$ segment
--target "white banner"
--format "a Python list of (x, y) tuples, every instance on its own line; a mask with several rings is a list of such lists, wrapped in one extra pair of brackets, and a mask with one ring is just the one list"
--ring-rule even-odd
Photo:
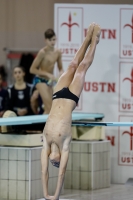
[[(86, 75), (83, 92), (77, 110), (82, 112), (97, 113), (104, 113), (105, 117), (104, 121), (133, 121), (133, 43), (133, 6), (129, 5), (110, 5), (76, 4), (55, 4), (55, 20), (54, 27), (57, 34), (57, 46), (62, 52), (64, 69), (66, 69), (85, 37), (87, 29), (90, 23), (94, 22), (99, 23), (102, 29), (100, 42), (97, 46), (94, 60)], [(129, 177), (133, 177), (133, 172), (129, 166), (133, 166), (133, 161), (130, 144), (133, 136), (128, 137), (128, 134), (122, 135), (122, 131), (131, 132), (131, 126), (124, 130), (114, 127), (106, 129), (106, 133), (107, 139), (110, 139), (112, 147), (111, 152), (112, 162), (111, 169), (113, 173), (112, 182), (119, 183), (125, 183)], [(127, 155), (123, 155), (129, 152), (130, 162), (128, 162)], [(121, 174), (125, 168), (125, 174), (121, 175)], [(130, 119), (128, 118), (130, 113)]]

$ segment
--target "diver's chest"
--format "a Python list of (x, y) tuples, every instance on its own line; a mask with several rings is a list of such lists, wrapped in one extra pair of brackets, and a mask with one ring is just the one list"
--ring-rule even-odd
[(44, 130), (50, 133), (58, 134), (59, 133), (66, 133), (70, 132), (71, 126), (70, 128), (70, 124), (66, 123), (61, 123), (63, 122), (54, 121), (56, 122), (46, 123), (45, 128)]

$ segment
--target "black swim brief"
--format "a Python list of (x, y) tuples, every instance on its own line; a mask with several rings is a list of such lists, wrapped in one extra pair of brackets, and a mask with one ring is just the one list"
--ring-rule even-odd
[(55, 99), (61, 98), (70, 99), (76, 102), (76, 104), (78, 104), (79, 98), (74, 94), (70, 91), (68, 87), (63, 88), (62, 90), (60, 90), (57, 92), (53, 94), (53, 99), (52, 97), (53, 101)]

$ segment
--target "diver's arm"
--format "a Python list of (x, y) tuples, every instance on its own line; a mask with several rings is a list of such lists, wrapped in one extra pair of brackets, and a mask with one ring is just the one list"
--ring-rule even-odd
[(48, 181), (49, 175), (48, 171), (49, 159), (50, 152), (51, 150), (49, 145), (44, 134), (43, 135), (43, 148), (41, 154), (41, 158), (42, 174), (42, 179), (43, 189), (43, 193), (45, 198), (48, 199), (49, 195), (48, 194)]
[(57, 185), (54, 197), (54, 199), (59, 199), (59, 194), (60, 196), (61, 191), (64, 181), (65, 173), (67, 165), (69, 154), (69, 149), (63, 149), (61, 154), (61, 158), (59, 171)]
[(48, 171), (48, 165), (49, 159), (48, 158), (48, 154), (47, 150), (43, 148), (42, 150), (41, 157), (42, 171), (42, 180), (43, 188), (43, 192), (45, 199), (48, 195), (48, 180), (49, 176)]

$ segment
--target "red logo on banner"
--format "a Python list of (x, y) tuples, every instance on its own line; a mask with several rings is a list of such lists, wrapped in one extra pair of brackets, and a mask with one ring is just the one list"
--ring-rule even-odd
[[(78, 50), (83, 40), (83, 25), (84, 27), (83, 18), (83, 9), (81, 6), (80, 8), (76, 7), (69, 7), (63, 6), (65, 7), (58, 7), (57, 12), (57, 37), (59, 38), (57, 41), (57, 46), (60, 50), (62, 52), (62, 56), (68, 58), (69, 60), (71, 56), (72, 58)], [(77, 33), (78, 30), (78, 35)]]
[(68, 18), (68, 23), (66, 22), (62, 23), (61, 26), (65, 26), (64, 25), (68, 26), (68, 41), (71, 41), (71, 30), (72, 26), (75, 26), (73, 25), (78, 26), (80, 25), (77, 23), (72, 23), (72, 17), (70, 12)]
[(131, 62), (120, 62), (119, 69), (119, 111), (122, 112), (133, 112), (133, 63)]
[[(133, 166), (133, 126), (132, 126), (127, 129), (126, 127), (122, 127), (122, 126), (118, 128), (119, 132), (118, 137), (118, 159), (119, 165), (132, 166)], [(122, 122), (132, 122), (133, 120), (133, 116), (128, 116), (123, 115), (119, 116), (119, 121)]]
[(131, 78), (124, 78), (123, 82), (124, 81), (127, 80), (131, 82), (131, 98), (133, 95), (133, 69), (132, 67), (131, 74)]
[(130, 132), (128, 131), (124, 131), (122, 134), (122, 135), (127, 134), (130, 136), (130, 150), (133, 150), (133, 127), (130, 127)]
[(107, 140), (109, 140), (112, 146), (115, 146), (115, 136), (106, 136)]
[(124, 28), (127, 27), (131, 28), (131, 40), (133, 44), (133, 15), (132, 16), (131, 22), (132, 24), (126, 24), (125, 23)]
[(125, 58), (129, 59), (133, 58), (133, 9), (129, 9), (124, 8), (120, 9), (120, 49), (119, 47), (120, 52), (120, 56), (121, 58)]

